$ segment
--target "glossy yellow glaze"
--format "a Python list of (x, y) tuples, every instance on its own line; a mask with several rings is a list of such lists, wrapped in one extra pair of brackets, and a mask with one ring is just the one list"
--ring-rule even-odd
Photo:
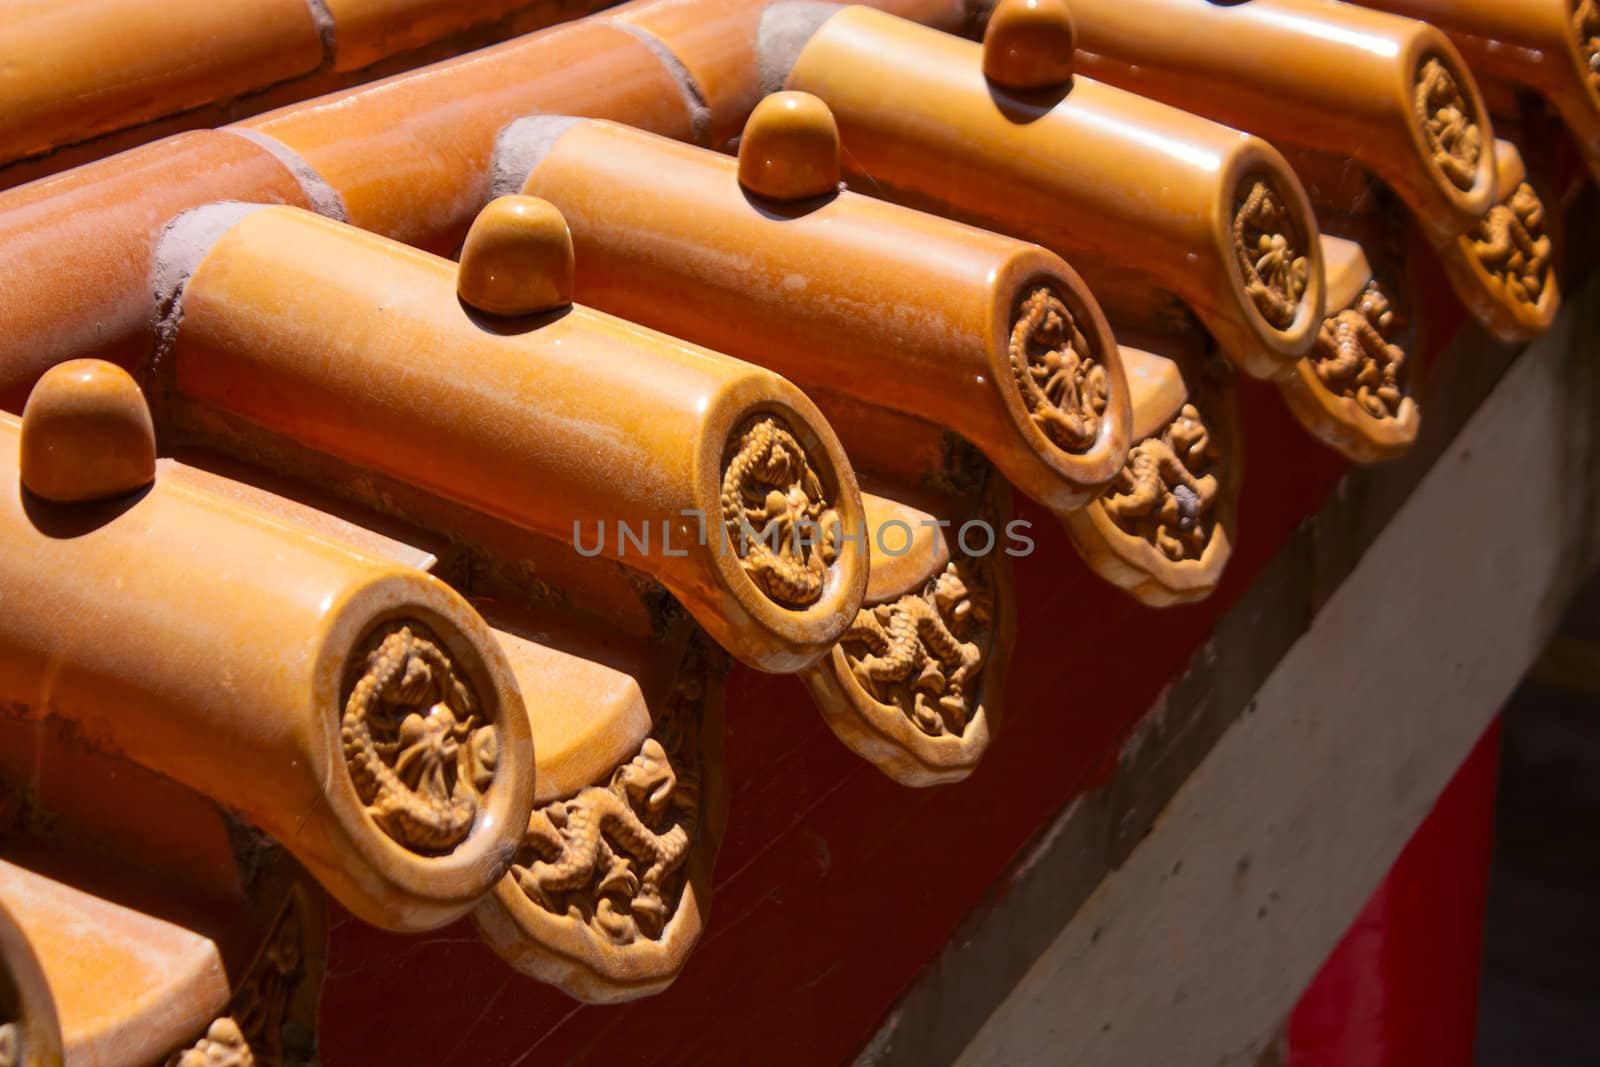
[(323, 46), (310, 6), (302, 0), (253, 0), (175, 5), (154, 10), (141, 0), (15, 0), (5, 6), (5, 39), (0, 53), (0, 163), (244, 93), (317, 69), (323, 58)]
[(1590, 0), (1356, 0), (1362, 5), (1426, 21), (1446, 32), (1474, 72), (1537, 89), (1557, 108), (1578, 144), (1592, 173), (1600, 178), (1600, 80), (1592, 67), (1586, 45), (1590, 37), (1575, 26), (1575, 11)]
[[(510, 670), (487, 627), (460, 597), (436, 579), (409, 568), (383, 564), (202, 490), (158, 481), (143, 495), (95, 504), (52, 504), (26, 500), (14, 479), (0, 493), (0, 584), (8, 592), (0, 623), (0, 706), (64, 718), (86, 742), (124, 756), (213, 798), (279, 839), (346, 907), (372, 923), (404, 931), (436, 927), (464, 914), (504, 869), (533, 798), (533, 760), (526, 713)], [(469, 830), (451, 849), (431, 855), (404, 846), (375, 823), (352, 777), (341, 732), (345, 687), (362, 643), (374, 629), (394, 620), (418, 620), (436, 635), (475, 694), (478, 724), (493, 722), (499, 765)], [(22, 429), (16, 419), (0, 415), (0, 470), (17, 470)]]
[(1152, 436), (1173, 418), (1188, 399), (1188, 390), (1177, 361), (1140, 349), (1122, 345), (1121, 352), (1128, 379), (1133, 413), (1131, 436), (1136, 441)]
[[(176, 388), (186, 396), (318, 449), (576, 547), (593, 545), (604, 526), (604, 554), (659, 579), (732, 653), (765, 670), (796, 670), (822, 655), (852, 617), (867, 582), (866, 556), (859, 543), (861, 506), (851, 466), (819, 413), (798, 388), (764, 370), (578, 305), (548, 317), (483, 323), (457, 300), (455, 265), (306, 211), (270, 208), (253, 213), (227, 231), (195, 269), (184, 290), (182, 323), (173, 348)], [(842, 522), (843, 541), (812, 602), (792, 609), (771, 598), (750, 579), (723, 532), (721, 495), (727, 451), (752, 419), (778, 417), (796, 434)], [(621, 545), (618, 522), (649, 539), (649, 548)]]
[(637, 125), (686, 139), (692, 135), (693, 117), (679, 84), (646, 41), (603, 19), (585, 19), (476, 51), (402, 75), (250, 118), (239, 124), (263, 132), (290, 147), (339, 194), (352, 224), (436, 252), (454, 251), (489, 195), (489, 162), (498, 132), (517, 117), (540, 112), (618, 115)]
[[(1472, 226), (1494, 200), (1494, 176), (1487, 114), (1465, 63), (1445, 35), (1424, 23), (1323, 0), (1257, 0), (1221, 5), (1207, 0), (1073, 0), (1081, 72), (1265, 137), (1357, 159), (1392, 185), (1437, 243)], [(1468, 188), (1460, 188), (1436, 166), (1415, 114), (1418, 69), (1430, 58), (1440, 59), (1464, 95), (1470, 118), (1481, 126), (1481, 147)]]
[[(1097, 291), (1105, 267), (1133, 269), (1186, 301), (1242, 369), (1263, 378), (1281, 374), (1311, 345), (1324, 308), (1322, 271), (1309, 202), (1281, 156), (1261, 140), (1080, 76), (1067, 91), (1043, 100), (1009, 94), (983, 78), (981, 46), (866, 8), (847, 8), (827, 19), (801, 52), (785, 86), (819, 95), (833, 110), (841, 132), (846, 170), (875, 192), (1037, 242), (1067, 257)], [(1233, 236), (1235, 213), (1247, 190), (1260, 181), (1276, 192), (1303, 247), (1304, 277), (1284, 327), (1269, 323), (1248, 295)]]
[[(955, 429), (980, 447), (1023, 492), (1054, 506), (1071, 507), (1089, 498), (1120, 468), (1127, 445), (1127, 398), (1116, 346), (1091, 293), (1064, 262), (1040, 247), (848, 192), (779, 209), (746, 195), (730, 158), (609, 123), (589, 120), (568, 127), (534, 167), (522, 189), (555, 202), (569, 221), (577, 248), (579, 298), (635, 321), (768, 366), (806, 386), (820, 386)], [(1041, 287), (1053, 292), (1084, 339), (1084, 349), (1104, 373), (1104, 409), (1091, 434), (1070, 449), (1037, 425), (1010, 354), (1022, 304)], [(1073, 383), (1067, 407), (1077, 403), (1081, 384)]]

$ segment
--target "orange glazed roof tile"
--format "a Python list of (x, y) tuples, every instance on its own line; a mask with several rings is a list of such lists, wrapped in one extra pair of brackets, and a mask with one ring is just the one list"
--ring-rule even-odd
[[(778, 1063), (845, 1059), (1033, 832), (1112, 769), (1149, 702), (1346, 467), (1402, 456), (1418, 441), (1427, 367), (1468, 312), (1508, 342), (1540, 335), (1559, 311), (1561, 226), (1575, 184), (1501, 80), (1544, 92), (1593, 164), (1594, 86), (1564, 61), (1594, 50), (1542, 0), (1470, 3), (1153, 0), (886, 0), (865, 6), (732, 0), (637, 0), (607, 11), (586, 0), (239, 0), (210, 6), (78, 0), (21, 6), (0, 56), (0, 242), (0, 795), (0, 1057), (27, 1064), (507, 1063), (543, 1046), (604, 1059), (645, 1032), (679, 1034), (712, 1003)], [(663, 1055), (749, 1058), (733, 1023)], [(1114, 789), (1157, 797), (1165, 765)], [(214, 125), (91, 159), (177, 125)]]

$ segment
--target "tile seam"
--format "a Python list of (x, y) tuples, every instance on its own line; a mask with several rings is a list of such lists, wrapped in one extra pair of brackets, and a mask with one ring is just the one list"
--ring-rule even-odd
[(522, 117), (505, 126), (497, 136), (490, 164), (490, 180), (489, 199), (519, 194), (537, 166), (547, 156), (564, 133), (584, 120), (578, 117), (540, 114)]
[(692, 131), (697, 145), (709, 146), (712, 112), (707, 98), (685, 63), (663, 40), (647, 30), (628, 22), (613, 18), (599, 19), (633, 36), (647, 47), (663, 65), (678, 86), (689, 111)]
[(157, 240), (150, 264), (149, 287), (153, 301), (153, 341), (148, 362), (137, 376), (141, 379), (154, 413), (159, 416), (169, 392), (168, 356), (176, 341), (183, 317), (183, 297), (187, 282), (205, 257), (226, 232), (245, 218), (269, 205), (232, 201), (223, 201), (200, 206), (183, 212), (166, 224)]
[(336, 22), (325, 0), (305, 0), (322, 45), (324, 54), (324, 66), (333, 64), (336, 54)]
[(767, 95), (784, 89), (789, 75), (806, 46), (826, 22), (845, 8), (846, 4), (811, 0), (781, 0), (764, 9), (758, 21), (755, 58), (761, 93)]
[(243, 126), (220, 127), (219, 132), (243, 138), (269, 153), (289, 170), (316, 213), (340, 222), (349, 223), (349, 214), (342, 196), (306, 159), (285, 143), (259, 130)]

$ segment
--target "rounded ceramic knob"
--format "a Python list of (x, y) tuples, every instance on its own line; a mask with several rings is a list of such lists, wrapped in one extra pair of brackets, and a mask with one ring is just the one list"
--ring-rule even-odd
[(1004, 87), (1023, 90), (1049, 89), (1065, 85), (1072, 79), (1075, 41), (1074, 23), (1065, 0), (1000, 0), (993, 10), (983, 39), (983, 69), (988, 80)]
[(574, 250), (570, 230), (556, 206), (540, 198), (513, 194), (495, 199), (480, 212), (470, 229), (463, 246), (458, 273), (458, 295), (465, 304), (481, 312), (503, 316), (521, 316), (556, 310), (571, 304), (574, 285)]
[(135, 381), (124, 369), (102, 360), (82, 359), (65, 362), (50, 369), (37, 383), (26, 402), (21, 426), (20, 471), (23, 485), (37, 497), (60, 502), (98, 501), (121, 496), (149, 485), (156, 475), (156, 444), (152, 419), (144, 395)]
[(804, 92), (784, 91), (767, 96), (756, 106), (743, 131), (738, 158), (740, 183), (750, 192), (775, 200), (800, 200), (836, 192), (840, 182), (840, 144), (837, 126), (831, 110), (820, 98)]

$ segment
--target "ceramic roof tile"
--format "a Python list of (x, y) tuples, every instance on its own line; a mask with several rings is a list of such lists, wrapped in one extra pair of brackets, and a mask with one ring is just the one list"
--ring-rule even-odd
[[(1190, 0), (985, 5), (899, 0), (847, 12), (832, 5), (642, 1), (214, 130), (173, 138), (0, 194), (0, 247), (21, 264), (0, 290), (0, 405), (32, 416), (0, 416), (0, 470), (16, 468), (0, 513), (0, 727), (26, 742), (0, 768), (43, 783), (22, 821), (29, 849), (52, 861), (126, 821), (130, 841), (63, 875), (62, 893), (81, 895), (171, 824), (195, 839), (138, 873), (160, 887), (183, 865), (220, 920), (186, 932), (225, 972), (174, 964), (164, 978), (211, 974), (176, 1017), (124, 1010), (115, 1022), (182, 1067), (235, 1054), (275, 1063), (309, 1038), (322, 981), (323, 889), (367, 924), (415, 933), (470, 914), (479, 938), (511, 966), (584, 1002), (613, 1003), (666, 991), (707, 938), (712, 888), (743, 894), (726, 931), (754, 916), (749, 883), (801, 862), (770, 844), (827, 822), (841, 772), (793, 721), (783, 690), (736, 666), (725, 736), (725, 656), (799, 677), (833, 736), (897, 784), (980, 790), (985, 757), (1050, 775), (1105, 752), (999, 752), (1009, 719), (1035, 738), (1040, 716), (1091, 718), (1109, 745), (1122, 709), (1098, 675), (1146, 672), (1149, 649), (1095, 644), (1141, 608), (1199, 601), (1221, 587), (1239, 535), (1247, 422), (1278, 493), (1315, 477), (1282, 412), (1346, 457), (1366, 463), (1404, 453), (1418, 435), (1423, 303), (1414, 258), (1436, 251), (1467, 307), (1506, 338), (1539, 333), (1560, 300), (1540, 160), (1522, 124), (1485, 111), (1512, 98), (1475, 89), (1476, 67), (1546, 92), (1581, 136), (1589, 115), (1568, 71), (1483, 60), (1480, 34), (1574, 44), (1547, 16), (1510, 27), (1465, 5), (1445, 29), (1360, 9), (1274, 0), (1223, 8)], [(156, 53), (146, 117), (286, 78), (328, 88), (378, 62), (399, 70), (490, 18), (501, 30), (581, 14), (590, 4), (323, 1), (229, 33), (177, 82), (161, 78), (193, 49)], [(42, 147), (142, 119), (116, 110), (114, 62), (93, 107), (60, 114), (48, 92), (16, 117)], [(52, 989), (58, 1020), (32, 1001), (0, 1036), (81, 1044), (82, 1006), (116, 988), (78, 973)], [(33, 930), (0, 921), (0, 959), (23, 988), (35, 958), (50, 972), (70, 922)], [(34, 20), (42, 63), (67, 25), (107, 40), (126, 6), (82, 4)], [(864, 841), (826, 838), (824, 868), (933, 847), (898, 830)], [(485, 1056), (539, 1012), (488, 1033), (476, 1022), (436, 1056), (422, 1022), (414, 1062)], [(62, 778), (122, 765), (125, 812), (85, 806)], [(1429, 234), (1428, 248), (1399, 237), (1385, 182)], [(733, 806), (753, 820), (731, 831), (737, 871), (713, 877)], [(1343, 75), (1319, 78), (1279, 59), (1290, 48)], [(106, 952), (134, 952), (140, 937), (112, 932)], [(1229, 364), (1277, 390), (1241, 391)], [(720, 981), (745, 965), (716, 945)], [(127, 929), (167, 922), (151, 905)]]

